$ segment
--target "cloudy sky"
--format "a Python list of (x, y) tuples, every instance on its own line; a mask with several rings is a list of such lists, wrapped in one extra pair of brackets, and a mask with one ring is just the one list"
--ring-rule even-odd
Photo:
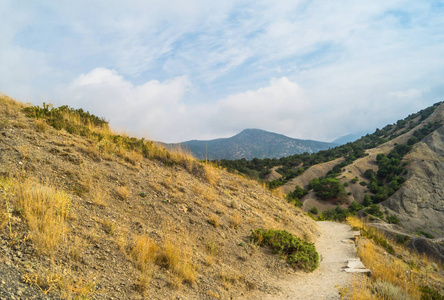
[(40, 105), (44, 102), (81, 108), (108, 119), (115, 129), (123, 129), (132, 134), (166, 142), (178, 142), (193, 139), (208, 139), (231, 136), (246, 128), (258, 128), (299, 138), (329, 141), (346, 134), (358, 132), (370, 132), (444, 99), (444, 1), (358, 0), (289, 1), (181, 0), (74, 1), (0, 0), (0, 91), (21, 101)]

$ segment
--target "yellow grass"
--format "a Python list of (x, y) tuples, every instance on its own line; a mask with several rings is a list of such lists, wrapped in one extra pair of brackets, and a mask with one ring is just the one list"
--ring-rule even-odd
[(208, 216), (208, 223), (209, 223), (215, 227), (215, 228), (219, 227), (221, 223), (219, 217), (216, 215), (212, 213), (209, 215)]
[(204, 163), (203, 166), (205, 174), (205, 177), (210, 184), (214, 186), (215, 186), (219, 183), (220, 179), (220, 173), (221, 171), (217, 168), (209, 163)]
[(156, 259), (159, 249), (157, 245), (154, 240), (145, 235), (144, 235), (134, 237), (133, 245), (134, 243), (132, 250), (131, 248), (130, 254), (138, 269), (142, 271), (146, 271), (149, 270), (152, 264)]
[(63, 239), (67, 231), (65, 221), (68, 215), (71, 203), (71, 198), (64, 192), (56, 190), (49, 186), (44, 186), (27, 181), (17, 183), (16, 193), (22, 210), (30, 231), (29, 236), (33, 242), (37, 250), (42, 253), (47, 253), (55, 250)]
[[(372, 240), (363, 237), (358, 240), (357, 244), (358, 254), (366, 267), (371, 270), (372, 274), (371, 280), (367, 283), (363, 284), (356, 284), (356, 297), (351, 299), (372, 299), (374, 298), (367, 298), (370, 290), (378, 297), (373, 299), (387, 299), (387, 295), (396, 294), (402, 299), (402, 295), (407, 294), (413, 299), (419, 299), (421, 294), (419, 290), (419, 285), (442, 285), (444, 279), (437, 273), (441, 270), (433, 270), (430, 266), (435, 265), (431, 259), (428, 259), (392, 242), (385, 237), (394, 247), (396, 256), (390, 255), (381, 247), (375, 244)], [(368, 226), (360, 220), (355, 217), (351, 217), (346, 219), (350, 225), (356, 229), (363, 229), (368, 230)], [(378, 236), (382, 233), (376, 233)]]
[(90, 192), (91, 200), (93, 203), (95, 205), (99, 207), (103, 208), (107, 206), (107, 203), (105, 202), (106, 194), (100, 186), (94, 186)]
[(36, 120), (35, 123), (37, 131), (42, 132), (46, 132), (48, 128), (48, 126), (45, 120)]
[(242, 222), (242, 217), (238, 212), (234, 212), (230, 217), (229, 222), (231, 228), (237, 229), (240, 225)]
[(126, 186), (119, 186), (116, 188), (116, 192), (120, 199), (123, 200), (127, 200), (129, 198), (130, 194), (130, 192)]
[(158, 264), (166, 268), (171, 271), (170, 284), (175, 287), (179, 287), (182, 282), (185, 282), (191, 284), (196, 281), (197, 273), (197, 266), (193, 263), (192, 258), (192, 249), (184, 243), (184, 241), (176, 237), (176, 239), (168, 238), (164, 241), (157, 259)]

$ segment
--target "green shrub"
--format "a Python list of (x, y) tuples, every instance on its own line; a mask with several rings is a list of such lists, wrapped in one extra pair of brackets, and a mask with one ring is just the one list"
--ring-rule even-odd
[(399, 218), (395, 215), (391, 215), (387, 216), (387, 222), (393, 224), (400, 224), (400, 222)]
[(404, 244), (411, 239), (410, 238), (410, 237), (406, 235), (401, 234), (397, 234), (395, 238), (396, 242), (400, 244)]
[(318, 213), (318, 210), (316, 206), (314, 206), (308, 211), (315, 215), (319, 214)]
[(418, 230), (417, 233), (419, 235), (421, 235), (425, 236), (425, 237), (430, 239), (434, 239), (434, 236), (431, 234), (422, 230)]
[(358, 177), (353, 177), (355, 178), (351, 179), (351, 183), (357, 183), (359, 181)]
[(422, 293), (420, 300), (444, 300), (444, 296), (442, 295), (436, 290), (428, 286), (420, 286), (420, 290)]
[(251, 240), (261, 246), (269, 246), (275, 254), (279, 254), (281, 258), (286, 258), (286, 260), (294, 269), (303, 269), (309, 271), (313, 271), (318, 267), (319, 261), (319, 256), (313, 243), (306, 242), (301, 240), (285, 230), (275, 230), (271, 229), (267, 230), (263, 229), (252, 230), (251, 236)]

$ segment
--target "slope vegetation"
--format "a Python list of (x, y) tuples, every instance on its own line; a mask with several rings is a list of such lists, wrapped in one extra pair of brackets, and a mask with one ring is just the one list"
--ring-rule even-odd
[(299, 209), (272, 195), (255, 182), (226, 172), (209, 164), (200, 163), (185, 153), (169, 152), (149, 141), (132, 138), (109, 130), (107, 122), (86, 112), (65, 107), (55, 108), (45, 104), (42, 108), (28, 107), (5, 96), (0, 96), (0, 279), (0, 298), (10, 299), (14, 298), (115, 299), (225, 299), (260, 291), (264, 292), (276, 290), (267, 280), (274, 274), (286, 273), (293, 269), (287, 263), (251, 241), (251, 230), (259, 228), (287, 230), (302, 240), (310, 240), (316, 231), (316, 224)]

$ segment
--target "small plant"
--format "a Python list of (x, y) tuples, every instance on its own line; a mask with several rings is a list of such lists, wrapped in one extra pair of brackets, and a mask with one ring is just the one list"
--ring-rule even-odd
[(267, 230), (263, 229), (252, 230), (251, 237), (251, 241), (261, 246), (269, 246), (275, 254), (279, 254), (283, 258), (285, 257), (288, 263), (295, 269), (303, 269), (309, 271), (313, 271), (318, 267), (319, 261), (319, 256), (313, 243), (303, 241), (284, 230), (275, 230), (271, 229)]
[(444, 300), (444, 296), (442, 295), (436, 290), (427, 285), (428, 286), (420, 286), (420, 290), (422, 294), (421, 296), (421, 300)]
[(103, 227), (105, 232), (110, 235), (114, 235), (115, 230), (115, 226), (114, 222), (107, 220), (106, 220), (102, 222)]
[(142, 192), (138, 195), (143, 198), (147, 197), (147, 194), (144, 192)]
[(126, 186), (120, 186), (116, 188), (116, 192), (120, 199), (123, 200), (127, 200), (129, 198), (130, 194), (130, 192)]
[(428, 232), (422, 230), (418, 230), (416, 233), (417, 235), (421, 235), (425, 236), (425, 237), (430, 239), (434, 239), (434, 236)]
[(314, 206), (308, 211), (314, 215), (317, 215), (318, 213), (318, 208), (315, 206)]
[(387, 216), (387, 222), (391, 224), (400, 224), (400, 222), (399, 218), (395, 215), (391, 215)]
[(242, 222), (242, 216), (237, 212), (236, 212), (231, 215), (229, 221), (231, 229), (232, 228), (237, 229), (240, 225)]
[(220, 220), (218, 216), (214, 214), (210, 214), (208, 217), (208, 223), (209, 223), (215, 227), (215, 228), (219, 227), (221, 223), (220, 224)]
[(351, 179), (351, 183), (353, 183), (353, 184), (358, 182), (359, 181), (358, 177), (353, 177), (355, 178)]
[(367, 182), (363, 181), (361, 181), (360, 184), (362, 186), (367, 186)]
[(335, 287), (338, 291), (338, 295), (339, 295), (341, 300), (345, 299), (349, 291), (347, 287), (345, 286), (336, 285)]

